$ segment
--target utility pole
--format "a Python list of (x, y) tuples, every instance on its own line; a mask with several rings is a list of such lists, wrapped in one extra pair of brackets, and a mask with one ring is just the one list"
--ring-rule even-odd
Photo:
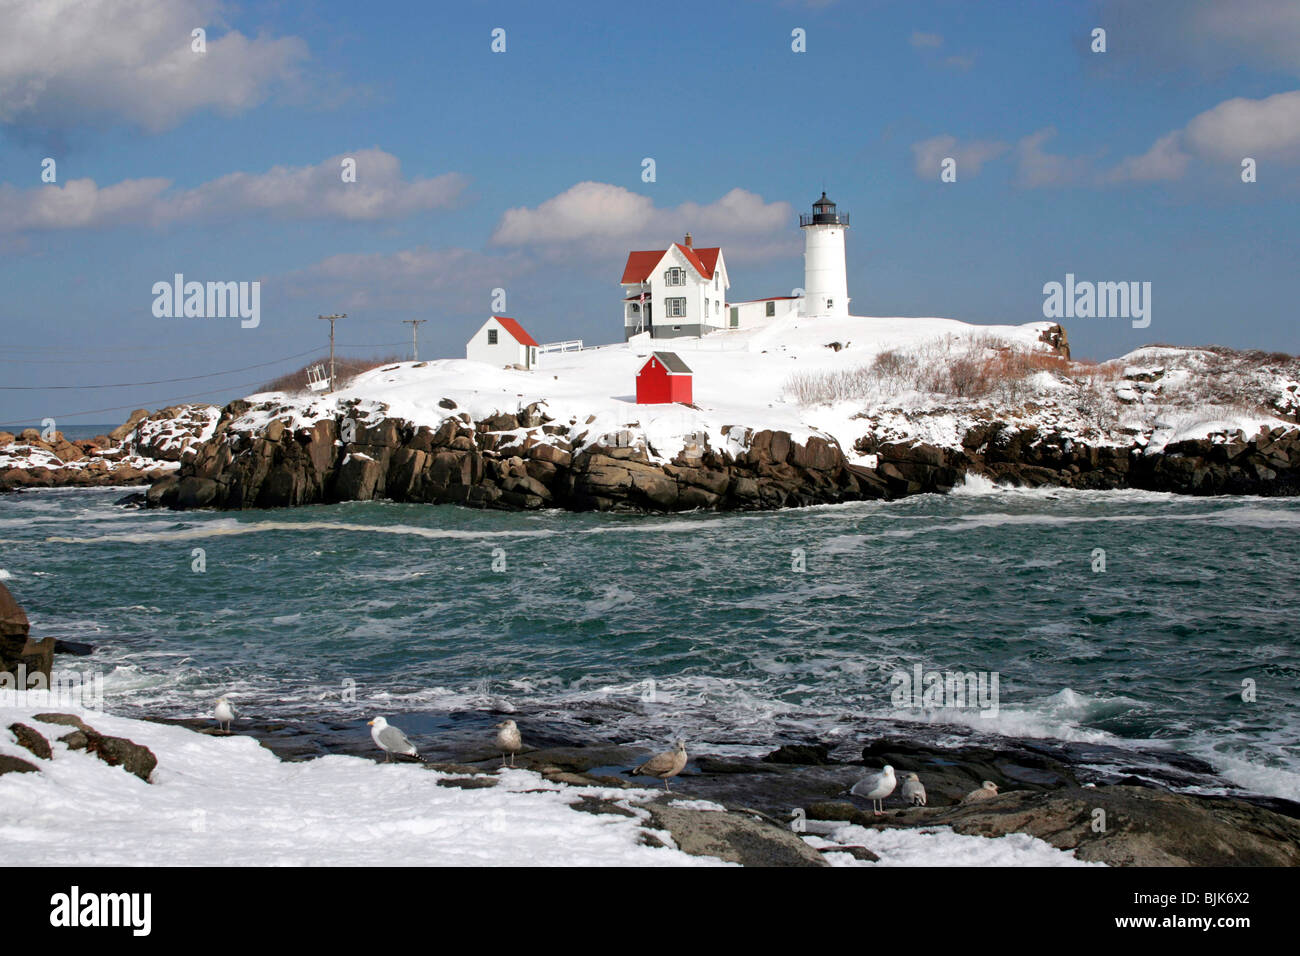
[(429, 320), (402, 320), (404, 324), (411, 324), (413, 335), (413, 361), (418, 362), (418, 325)]
[(330, 392), (334, 391), (336, 386), (334, 352), (334, 341), (335, 321), (342, 318), (347, 318), (346, 314), (334, 314), (332, 315), (318, 315), (318, 319), (323, 320), (328, 320), (330, 323)]

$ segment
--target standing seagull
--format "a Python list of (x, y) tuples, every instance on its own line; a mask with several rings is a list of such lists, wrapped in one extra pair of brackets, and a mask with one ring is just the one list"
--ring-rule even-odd
[(379, 716), (367, 723), (372, 727), (371, 735), (375, 743), (386, 753), (386, 762), (390, 762), (392, 754), (406, 755), (421, 759), (416, 748), (399, 728), (389, 725), (384, 717)]
[(892, 766), (886, 765), (881, 772), (869, 774), (853, 786), (850, 791), (854, 795), (872, 800), (874, 815), (883, 815), (883, 800), (893, 792), (897, 783)]
[(926, 807), (927, 799), (927, 794), (916, 773), (908, 773), (905, 778), (902, 789), (902, 795), (905, 801), (913, 806)]
[(961, 802), (964, 803), (972, 803), (990, 799), (998, 795), (998, 786), (992, 781), (985, 780), (980, 789), (975, 790), (966, 795)]
[(226, 733), (230, 733), (232, 722), (236, 715), (236, 711), (225, 696), (219, 698), (216, 702), (214, 710), (214, 716), (218, 723), (220, 728), (224, 729)]
[(683, 739), (677, 739), (672, 750), (658, 754), (632, 770), (632, 774), (657, 777), (664, 781), (666, 791), (669, 791), (669, 779), (679, 774), (686, 764), (688, 759)]
[(502, 766), (505, 767), (506, 754), (510, 754), (510, 766), (514, 766), (515, 756), (523, 746), (520, 732), (515, 721), (511, 720), (506, 720), (495, 725), (498, 730), (496, 741), (498, 748), (502, 753)]

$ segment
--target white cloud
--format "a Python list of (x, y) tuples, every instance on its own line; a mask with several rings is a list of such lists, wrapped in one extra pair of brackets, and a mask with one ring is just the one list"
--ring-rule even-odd
[(1046, 141), (1056, 135), (1055, 127), (1047, 127), (1022, 138), (1017, 145), (1018, 175), (1023, 184), (1030, 187), (1077, 184), (1088, 177), (1088, 163), (1086, 159), (1048, 153), (1042, 146)]
[(985, 163), (1003, 154), (1008, 148), (1006, 143), (995, 141), (968, 141), (962, 144), (952, 135), (945, 134), (915, 143), (911, 146), (914, 156), (914, 167), (918, 176), (925, 179), (938, 179), (941, 161), (952, 157), (957, 162), (957, 174), (959, 178), (977, 175)]
[[(305, 42), (295, 37), (246, 36), (236, 30), (223, 31), (222, 2), (215, 0), (0, 0), (0, 122), (51, 129), (80, 124), (106, 125), (120, 120), (155, 132), (173, 126), (193, 111), (210, 108), (230, 115), (257, 105), (275, 88), (295, 78), (298, 65), (308, 56)], [(200, 54), (191, 51), (191, 31), (199, 26), (207, 30), (207, 51)]]
[(1236, 165), (1245, 157), (1282, 163), (1300, 162), (1300, 94), (1300, 90), (1273, 95), (1262, 99), (1233, 98), (1195, 116), (1185, 127), (1162, 136), (1141, 156), (1127, 158), (1103, 177), (1106, 182), (1176, 180), (1185, 174), (1193, 158)]
[[(174, 190), (169, 179), (130, 179), (102, 188), (89, 178), (20, 190), (8, 185), (0, 186), (0, 231), (14, 231), (98, 228), (135, 224), (163, 225), (191, 220), (207, 222), (250, 215), (286, 219), (332, 219), (350, 221), (389, 220), (453, 204), (467, 182), (460, 174), (450, 173), (426, 179), (404, 179), (398, 157), (374, 147), (334, 157), (310, 167), (275, 167), (264, 173), (235, 172), (188, 190)], [(356, 160), (356, 181), (344, 183), (341, 174), (344, 156)]]
[[(793, 210), (788, 202), (765, 202), (760, 196), (737, 187), (708, 205), (689, 202), (670, 208), (657, 208), (650, 198), (612, 184), (584, 181), (534, 207), (517, 207), (505, 212), (490, 241), (497, 246), (536, 246), (580, 243), (608, 255), (624, 255), (638, 243), (662, 244), (678, 240), (689, 230), (700, 245), (723, 245), (728, 259), (757, 259), (786, 254), (795, 239)], [(608, 241), (615, 240), (622, 244), (612, 247)]]
[(1259, 100), (1240, 98), (1230, 99), (1195, 117), (1186, 128), (1185, 135), (1190, 146), (1200, 154), (1212, 160), (1238, 162), (1245, 156), (1283, 161), (1300, 161), (1300, 90), (1273, 95)]
[(1174, 180), (1182, 177), (1192, 159), (1182, 148), (1182, 135), (1180, 131), (1175, 131), (1158, 138), (1147, 152), (1139, 156), (1127, 158), (1104, 176), (1105, 181), (1110, 182)]

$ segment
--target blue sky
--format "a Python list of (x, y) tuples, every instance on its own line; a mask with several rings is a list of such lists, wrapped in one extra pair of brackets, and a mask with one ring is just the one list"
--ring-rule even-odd
[[(803, 283), (797, 219), (823, 188), (853, 217), (847, 253), (853, 313), (1017, 323), (1042, 319), (1043, 284), (1065, 278), (1152, 282), (1152, 326), (1135, 330), (1123, 319), (1076, 319), (1066, 324), (1077, 355), (1105, 359), (1146, 343), (1219, 344), (1299, 353), (1300, 5), (1288, 0), (1037, 3), (734, 2), (634, 5), (583, 3), (243, 3), (209, 0), (0, 0), (0, 282), (0, 425), (120, 421), (129, 408), (70, 417), (69, 412), (165, 404), (191, 395), (223, 402), (303, 362), (292, 357), (326, 342), (318, 312), (348, 312), (338, 331), (349, 355), (404, 353), (408, 318), (422, 318), (421, 357), (463, 357), (463, 342), (490, 310), (493, 288), (539, 340), (621, 338), (618, 277), (628, 249), (661, 247), (690, 229), (699, 245), (723, 245), (735, 300), (785, 292)], [(152, 285), (180, 271), (190, 280), (262, 282), (261, 326), (243, 330), (236, 319), (154, 317)], [(193, 377), (194, 381), (111, 389), (55, 388)], [(940, 183), (938, 161), (956, 158), (957, 182)], [(341, 158), (357, 160), (357, 183), (341, 183)], [(1240, 160), (1255, 158), (1259, 181), (1242, 183)], [(191, 28), (207, 30), (207, 52), (190, 51)], [(1094, 27), (1106, 29), (1106, 53), (1090, 51)], [(57, 182), (40, 181), (44, 158), (56, 160)], [(506, 52), (491, 52), (492, 29), (505, 29)], [(642, 181), (642, 158), (655, 159), (656, 181)], [(806, 31), (806, 53), (791, 50), (794, 29)]]

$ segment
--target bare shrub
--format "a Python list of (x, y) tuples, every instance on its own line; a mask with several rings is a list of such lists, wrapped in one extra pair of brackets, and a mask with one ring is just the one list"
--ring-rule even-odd
[[(345, 358), (335, 355), (335, 369), (336, 377), (340, 385), (369, 370), (409, 360), (407, 358), (394, 356), (363, 358)], [(327, 376), (329, 371), (329, 359), (327, 355), (310, 361), (298, 369), (280, 376), (262, 386), (259, 391), (265, 392), (276, 391), (290, 393), (307, 392), (307, 371), (311, 366), (319, 364), (324, 366)]]

